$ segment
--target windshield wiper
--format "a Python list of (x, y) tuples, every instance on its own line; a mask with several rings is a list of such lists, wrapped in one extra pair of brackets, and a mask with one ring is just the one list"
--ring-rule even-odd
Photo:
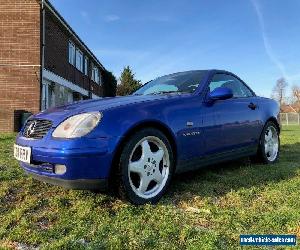
[(183, 93), (180, 91), (157, 91), (159, 92), (155, 92), (148, 94), (151, 95), (158, 95), (162, 94), (175, 93)]

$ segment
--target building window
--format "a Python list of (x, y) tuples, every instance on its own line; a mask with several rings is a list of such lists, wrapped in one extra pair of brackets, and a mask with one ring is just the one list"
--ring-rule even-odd
[(69, 63), (73, 65), (75, 64), (75, 47), (74, 42), (73, 44), (70, 40), (69, 42)]
[(99, 82), (101, 86), (102, 84), (102, 78), (101, 71), (99, 71)]
[(45, 109), (63, 105), (70, 103), (74, 101), (73, 92), (72, 90), (66, 87), (62, 86), (57, 83), (48, 81), (47, 80), (43, 80), (43, 87), (42, 98), (43, 104), (42, 102), (42, 107), (43, 111)]
[(95, 66), (93, 66), (92, 71), (92, 80), (97, 83), (99, 84), (100, 82), (99, 73), (99, 69)]
[(83, 70), (83, 54), (77, 47), (76, 52), (76, 68), (80, 71), (82, 72)]
[(99, 70), (96, 66), (95, 71), (95, 82), (99, 84)]
[(88, 58), (89, 57), (85, 56), (84, 65), (84, 74), (88, 76)]

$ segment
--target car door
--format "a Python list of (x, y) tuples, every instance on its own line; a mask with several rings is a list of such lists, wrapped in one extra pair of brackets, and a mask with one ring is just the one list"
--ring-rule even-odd
[(257, 145), (259, 136), (262, 126), (260, 119), (258, 101), (254, 93), (239, 79), (232, 74), (216, 73), (213, 77), (208, 87), (208, 93), (218, 87), (226, 87), (231, 89), (233, 93), (233, 97), (226, 100), (219, 100), (215, 102), (207, 108), (211, 112), (213, 112), (216, 120), (216, 127), (215, 132), (219, 134), (218, 144), (209, 140), (208, 136), (206, 140), (206, 153), (233, 151), (231, 150), (255, 150)]

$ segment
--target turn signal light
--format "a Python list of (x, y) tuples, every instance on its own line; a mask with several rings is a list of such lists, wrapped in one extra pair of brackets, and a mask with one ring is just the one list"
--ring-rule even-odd
[(55, 170), (54, 168), (55, 174), (61, 175), (65, 174), (67, 169), (65, 165), (62, 165), (58, 164), (56, 165), (55, 166)]

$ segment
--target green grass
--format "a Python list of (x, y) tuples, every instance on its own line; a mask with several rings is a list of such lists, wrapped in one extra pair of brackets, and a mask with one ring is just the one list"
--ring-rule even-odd
[(24, 174), (12, 156), (12, 148), (14, 140), (14, 135), (0, 135), (0, 248), (37, 247), (44, 249), (70, 248), (77, 249), (172, 249), (239, 249), (239, 234), (296, 234), (300, 238), (300, 127), (290, 126), (284, 128), (281, 136), (282, 148), (280, 161), (275, 165), (251, 165), (247, 159), (203, 169), (199, 171), (182, 175), (175, 178), (168, 192), (158, 205), (147, 205), (137, 207), (104, 194), (98, 194), (87, 191), (66, 190), (36, 181)]

